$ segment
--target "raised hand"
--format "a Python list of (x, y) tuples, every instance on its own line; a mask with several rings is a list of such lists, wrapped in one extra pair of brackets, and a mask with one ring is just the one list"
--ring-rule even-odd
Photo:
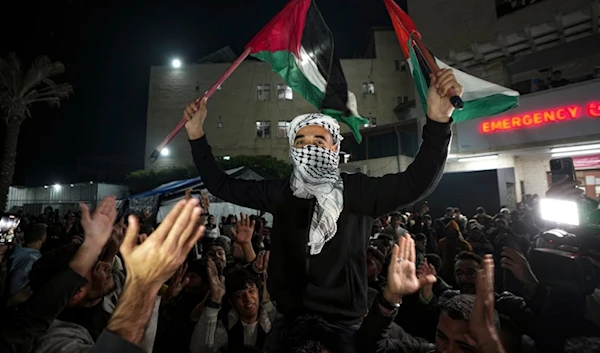
[(492, 255), (485, 255), (483, 261), (483, 269), (478, 271), (476, 281), (476, 295), (471, 317), (469, 321), (470, 330), (476, 341), (481, 352), (500, 353), (504, 352), (500, 340), (498, 332), (495, 325), (494, 314), (495, 299), (494, 292), (494, 261)]
[(210, 295), (211, 301), (217, 303), (221, 303), (226, 291), (225, 282), (225, 278), (223, 275), (219, 275), (217, 268), (213, 260), (209, 259), (207, 262), (207, 267), (209, 279)]
[(432, 120), (444, 123), (448, 122), (455, 109), (450, 102), (448, 97), (446, 95), (449, 89), (453, 88), (455, 92), (458, 96), (462, 96), (463, 88), (457, 81), (451, 69), (442, 69), (436, 74), (430, 74), (430, 85), (427, 97), (427, 116)]
[(181, 292), (190, 282), (190, 277), (186, 276), (188, 265), (185, 263), (179, 267), (179, 268), (175, 273), (169, 282), (168, 288), (166, 294), (165, 292), (164, 298), (168, 300), (169, 299), (177, 297)]
[(269, 261), (270, 251), (261, 251), (258, 255), (253, 263), (252, 267), (254, 271), (258, 273), (262, 273), (268, 269), (268, 265)]
[(117, 217), (116, 200), (115, 196), (109, 196), (104, 198), (93, 213), (91, 214), (87, 205), (83, 203), (80, 204), (81, 212), (81, 222), (84, 233), (84, 243), (92, 245), (95, 247), (103, 248), (111, 237), (113, 230), (113, 226)]
[(427, 275), (423, 276), (421, 282), (417, 276), (415, 263), (416, 259), (416, 253), (414, 241), (410, 236), (403, 237), (398, 240), (398, 244), (394, 245), (392, 252), (392, 258), (388, 270), (387, 284), (383, 294), (384, 298), (391, 303), (399, 303), (404, 296), (412, 294), (418, 291), (420, 287), (430, 282), (435, 282), (435, 276)]
[(503, 247), (501, 255), (501, 267), (512, 272), (515, 277), (529, 289), (534, 290), (539, 282), (533, 272), (528, 261), (523, 254), (509, 247)]
[(426, 299), (430, 298), (433, 294), (433, 285), (437, 280), (435, 267), (431, 264), (428, 264), (426, 257), (419, 266), (417, 270), (417, 277), (420, 283), (422, 296)]
[(249, 215), (245, 215), (242, 213), (240, 213), (240, 219), (238, 220), (237, 216), (235, 217), (236, 227), (231, 229), (232, 235), (237, 243), (243, 244), (247, 244), (251, 243), (252, 238), (254, 231), (255, 221), (250, 219)]
[(192, 140), (198, 139), (204, 136), (203, 125), (207, 115), (207, 110), (206, 106), (207, 102), (207, 98), (202, 98), (199, 102), (195, 100), (188, 104), (184, 111), (183, 117), (187, 120), (185, 127), (187, 131), (189, 139)]
[(196, 227), (202, 209), (198, 206), (198, 199), (193, 199), (188, 201), (179, 201), (158, 228), (144, 241), (139, 245), (139, 222), (135, 216), (129, 216), (129, 225), (125, 239), (120, 249), (124, 259), (127, 272), (127, 278), (146, 286), (155, 287), (157, 291), (176, 271), (182, 265), (191, 249), (202, 236), (204, 232), (204, 226)]

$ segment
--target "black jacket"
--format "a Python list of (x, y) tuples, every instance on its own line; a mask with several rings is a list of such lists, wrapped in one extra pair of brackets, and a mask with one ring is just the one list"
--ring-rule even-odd
[(342, 174), (344, 185), (344, 207), (337, 223), (338, 229), (335, 237), (326, 244), (319, 255), (311, 256), (307, 245), (311, 220), (316, 199), (300, 199), (292, 195), (289, 179), (255, 181), (234, 179), (223, 172), (216, 162), (206, 137), (190, 141), (194, 162), (207, 189), (215, 196), (223, 200), (242, 206), (273, 213), (273, 227), (271, 233), (271, 249), (268, 285), (273, 300), (277, 302), (279, 312), (285, 315), (296, 315), (306, 313), (317, 313), (329, 320), (351, 322), (357, 322), (367, 310), (366, 248), (374, 219), (416, 202), (431, 193), (442, 175), (450, 139), (450, 124), (439, 123), (429, 120), (423, 128), (423, 143), (414, 161), (405, 172), (376, 178), (359, 173), (353, 174)]
[(377, 302), (372, 307), (361, 326), (355, 337), (355, 341), (361, 353), (435, 353), (435, 346), (422, 339), (416, 338), (405, 332), (402, 328), (393, 322), (396, 315), (391, 316), (387, 316), (382, 313)]

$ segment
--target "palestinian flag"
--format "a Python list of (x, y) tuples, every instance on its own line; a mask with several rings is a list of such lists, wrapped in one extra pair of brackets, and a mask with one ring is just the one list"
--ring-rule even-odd
[[(453, 121), (459, 122), (498, 114), (517, 106), (519, 97), (518, 92), (478, 78), (456, 69), (452, 68), (457, 81), (465, 88), (462, 98), (464, 105), (463, 110), (455, 110), (453, 114)], [(432, 71), (428, 66), (421, 50), (427, 50), (415, 44), (415, 37), (420, 39), (420, 35), (410, 17), (392, 0), (384, 0), (385, 4), (390, 16), (402, 50), (407, 61), (421, 101), (425, 112), (427, 109), (426, 99), (429, 86), (429, 75)], [(439, 69), (450, 68), (447, 64), (434, 57)]]
[(273, 18), (250, 42), (246, 47), (251, 49), (250, 54), (255, 57), (270, 64), (275, 72), (281, 76), (287, 85), (324, 113), (349, 126), (358, 142), (362, 139), (359, 130), (362, 125), (368, 123), (367, 119), (361, 118), (357, 110), (357, 103), (355, 95), (348, 90), (346, 81), (339, 58), (335, 54), (333, 37), (321, 14), (312, 0), (291, 0), (286, 7)]

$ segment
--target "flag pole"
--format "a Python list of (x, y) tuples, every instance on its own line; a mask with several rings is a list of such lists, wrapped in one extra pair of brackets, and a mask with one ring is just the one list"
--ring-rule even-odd
[[(196, 105), (204, 98), (210, 98), (217, 90), (229, 77), (249, 55), (252, 50), (252, 47), (247, 47), (244, 52), (240, 55), (224, 73), (212, 86), (204, 95), (196, 100)], [(172, 130), (165, 138), (156, 148), (152, 153), (149, 159), (152, 163), (156, 161), (160, 155), (161, 150), (167, 146), (170, 142), (184, 126), (187, 121), (184, 117)]]
[[(417, 48), (421, 53), (425, 61), (429, 67), (433, 74), (435, 74), (440, 70), (434, 58), (427, 49), (422, 42), (419, 34), (412, 36), (415, 44)], [(450, 97), (449, 99), (451, 103), (455, 108), (460, 110), (464, 107), (464, 103), (460, 97), (455, 93), (454, 89), (450, 88), (447, 95)]]

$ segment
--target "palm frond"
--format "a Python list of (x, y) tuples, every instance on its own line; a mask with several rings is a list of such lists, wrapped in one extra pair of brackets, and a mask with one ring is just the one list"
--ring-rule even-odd
[(69, 96), (73, 91), (72, 85), (66, 83), (56, 83), (52, 78), (65, 72), (64, 64), (57, 62), (52, 62), (47, 56), (41, 56), (35, 59), (30, 68), (24, 73), (21, 69), (19, 61), (14, 53), (10, 53), (7, 59), (0, 58), (0, 108), (8, 117), (22, 119), (31, 116), (30, 108), (33, 104), (42, 102), (57, 106), (59, 105), (61, 100)]

